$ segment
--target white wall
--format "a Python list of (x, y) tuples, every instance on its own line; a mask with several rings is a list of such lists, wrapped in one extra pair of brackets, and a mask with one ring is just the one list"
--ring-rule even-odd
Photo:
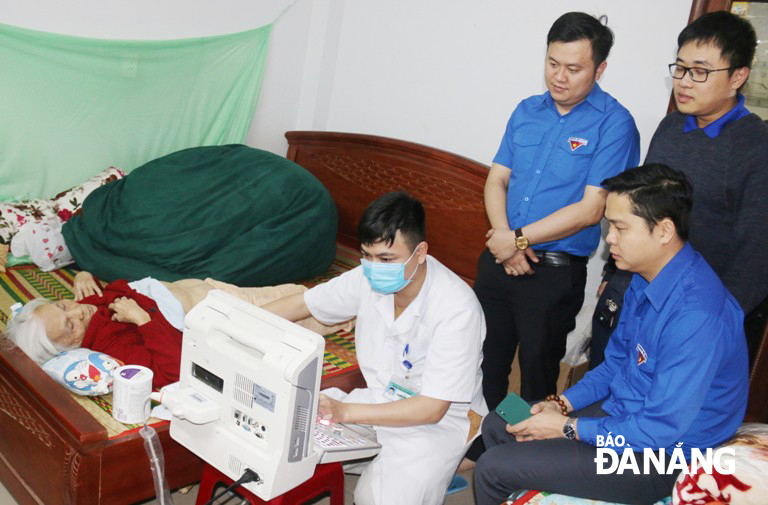
[[(183, 38), (239, 32), (258, 27), (274, 20), (291, 0), (225, 0), (220, 2), (212, 0), (133, 0), (129, 2), (121, 0), (75, 0), (71, 1), (49, 0), (0, 0), (0, 22), (38, 30), (93, 38), (155, 40)], [(303, 0), (296, 6), (300, 10), (307, 10), (310, 3)]]
[(676, 35), (686, 22), (690, 7), (690, 0), (652, 0), (641, 2), (626, 0), (581, 1), (575, 0), (552, 0), (536, 3), (537, 10), (511, 0), (463, 1), (427, 0), (416, 2), (410, 0), (358, 0), (346, 2), (331, 106), (324, 120), (327, 127), (402, 137), (458, 152), (483, 162), (491, 162), (510, 112), (522, 98), (545, 91), (543, 72), (546, 33), (554, 20), (565, 11), (574, 10), (607, 15), (616, 39), (601, 85), (631, 110), (637, 121), (645, 146), (666, 109), (671, 81), (667, 76), (665, 64), (674, 61)]
[[(600, 85), (632, 111), (640, 131), (644, 157), (652, 132), (665, 113), (672, 84), (666, 73), (666, 64), (674, 60), (677, 35), (687, 21), (692, 0), (549, 0), (545, 2), (523, 2), (519, 0), (315, 0), (152, 0), (83, 0), (64, 2), (57, 0), (0, 0), (0, 22), (46, 31), (101, 38), (166, 39), (238, 32), (275, 21), (261, 95), (247, 143), (282, 155), (287, 150), (283, 132), (294, 129), (336, 130), (384, 135), (436, 146), (489, 164), (496, 150), (508, 116), (522, 98), (545, 91), (543, 72), (546, 34), (552, 22), (565, 11), (579, 10), (607, 17), (617, 39)], [(593, 310), (604, 246), (590, 263), (586, 300), (575, 335), (583, 331)]]

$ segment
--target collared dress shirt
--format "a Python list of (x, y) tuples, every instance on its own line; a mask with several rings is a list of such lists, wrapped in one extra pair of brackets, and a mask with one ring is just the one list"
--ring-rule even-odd
[(737, 93), (738, 99), (737, 104), (725, 114), (716, 120), (710, 123), (703, 128), (699, 128), (696, 117), (692, 115), (687, 115), (684, 126), (683, 131), (687, 133), (700, 129), (711, 139), (717, 138), (720, 134), (724, 126), (731, 122), (735, 121), (750, 114), (749, 110), (745, 106), (745, 98), (743, 94)]
[(680, 443), (686, 458), (690, 458), (690, 449), (715, 447), (733, 435), (742, 421), (746, 409), (748, 382), (748, 362), (742, 310), (711, 268), (690, 245), (686, 244), (650, 283), (636, 273), (625, 296), (620, 322), (606, 349), (605, 361), (564, 394), (576, 410), (605, 399), (602, 409), (610, 415), (603, 418), (578, 418), (577, 429), (580, 439), (597, 446), (597, 435), (622, 435), (634, 451), (664, 448), (668, 455)]
[[(599, 187), (602, 181), (638, 164), (639, 160), (639, 135), (632, 116), (620, 103), (596, 85), (585, 99), (565, 115), (560, 115), (549, 92), (522, 100), (510, 118), (501, 145), (493, 161), (511, 170), (507, 196), (507, 216), (511, 230), (539, 220), (566, 206), (582, 200), (586, 185)], [(600, 237), (600, 225), (596, 224), (560, 240), (536, 244), (533, 249), (565, 252), (580, 256), (589, 256), (598, 245)]]

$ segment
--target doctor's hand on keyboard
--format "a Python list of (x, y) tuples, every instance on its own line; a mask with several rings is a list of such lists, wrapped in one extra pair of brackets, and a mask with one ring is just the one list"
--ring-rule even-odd
[(344, 404), (327, 396), (324, 394), (319, 394), (318, 413), (318, 418), (325, 421), (344, 422)]

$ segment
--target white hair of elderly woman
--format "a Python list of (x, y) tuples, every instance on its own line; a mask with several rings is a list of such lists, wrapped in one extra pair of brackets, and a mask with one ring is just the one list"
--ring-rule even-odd
[(42, 364), (68, 348), (54, 344), (47, 336), (42, 319), (34, 316), (35, 311), (42, 306), (52, 302), (42, 298), (36, 298), (25, 304), (21, 310), (11, 318), (4, 333), (10, 340), (38, 364)]

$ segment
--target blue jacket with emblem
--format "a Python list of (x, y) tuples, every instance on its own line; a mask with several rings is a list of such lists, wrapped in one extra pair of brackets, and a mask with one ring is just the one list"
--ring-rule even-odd
[(624, 297), (624, 307), (619, 324), (607, 345), (605, 361), (564, 393), (576, 411), (604, 399), (602, 409), (610, 415), (603, 418), (579, 418), (576, 424), (580, 439), (597, 446), (597, 435), (623, 436), (634, 451), (664, 448), (668, 455), (681, 441), (686, 458), (690, 458), (691, 448), (714, 448), (732, 436), (742, 421), (746, 408), (748, 388), (748, 361), (742, 309), (701, 255), (687, 243), (650, 283), (636, 273)]

